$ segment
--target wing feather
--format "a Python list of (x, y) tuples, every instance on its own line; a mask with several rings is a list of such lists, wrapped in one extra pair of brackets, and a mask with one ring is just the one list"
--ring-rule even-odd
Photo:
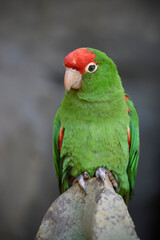
[(134, 188), (135, 178), (137, 170), (139, 155), (140, 142), (139, 137), (139, 121), (136, 109), (133, 103), (130, 99), (128, 95), (125, 95), (126, 102), (129, 110), (128, 112), (130, 119), (130, 127), (129, 125), (130, 131), (130, 148), (129, 157), (128, 172), (128, 176), (130, 187), (130, 196), (132, 195)]
[[(53, 154), (54, 162), (57, 176), (58, 180), (59, 186), (60, 189), (61, 183), (61, 176), (62, 174), (61, 167), (60, 152), (61, 146), (59, 146), (59, 142), (60, 134), (62, 134), (60, 130), (61, 130), (61, 124), (59, 120), (59, 119), (56, 118), (58, 117), (55, 117), (53, 129)], [(61, 137), (63, 137), (62, 135)]]

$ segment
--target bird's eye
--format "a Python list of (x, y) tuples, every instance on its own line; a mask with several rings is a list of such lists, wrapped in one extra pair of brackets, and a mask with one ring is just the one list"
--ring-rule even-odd
[(92, 62), (90, 63), (85, 67), (85, 71), (91, 73), (95, 72), (96, 71), (98, 67), (95, 63)]

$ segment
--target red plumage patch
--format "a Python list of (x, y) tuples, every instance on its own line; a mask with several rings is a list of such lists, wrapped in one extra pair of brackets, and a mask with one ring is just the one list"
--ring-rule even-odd
[[(131, 142), (131, 138), (129, 125), (127, 129), (128, 141), (129, 150), (130, 152)], [(129, 96), (127, 95), (125, 95), (125, 99), (126, 103), (129, 98)], [(131, 109), (127, 108), (127, 112), (129, 115), (130, 110)]]
[(125, 97), (126, 102), (129, 98), (126, 94)]
[[(129, 98), (126, 94), (125, 96), (125, 99), (126, 103)], [(127, 110), (127, 113), (131, 112), (130, 111), (129, 107)]]
[(131, 142), (131, 137), (130, 132), (130, 128), (128, 126), (127, 130), (128, 138), (128, 142), (129, 150), (130, 152)]
[(62, 143), (63, 141), (64, 130), (62, 126), (61, 127), (59, 133), (58, 140), (59, 150), (61, 154)]
[(91, 62), (92, 62), (96, 63), (94, 59), (95, 59), (96, 55), (92, 52), (94, 51), (90, 51), (85, 48), (80, 48), (76, 50), (75, 50), (70, 53), (65, 57), (64, 62), (65, 67), (77, 69), (75, 70), (78, 70), (82, 75), (85, 71), (85, 67)]

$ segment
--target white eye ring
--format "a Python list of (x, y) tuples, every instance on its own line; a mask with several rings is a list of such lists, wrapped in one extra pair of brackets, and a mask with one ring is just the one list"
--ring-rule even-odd
[(97, 65), (93, 62), (89, 63), (85, 68), (85, 71), (89, 73), (92, 73), (96, 71), (98, 67), (98, 65)]

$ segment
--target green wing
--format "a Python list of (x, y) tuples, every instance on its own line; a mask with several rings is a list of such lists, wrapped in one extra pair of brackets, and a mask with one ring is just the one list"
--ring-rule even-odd
[(63, 160), (64, 160), (62, 156), (61, 155), (62, 142), (63, 142), (64, 129), (61, 125), (61, 123), (59, 119), (58, 118), (58, 114), (57, 114), (54, 121), (53, 134), (53, 154), (55, 167), (58, 180), (59, 188), (61, 193), (65, 191), (70, 187), (69, 178), (70, 167), (68, 167), (68, 161), (71, 159), (66, 159), (65, 163)]
[(61, 166), (60, 155), (59, 142), (58, 138), (59, 140), (59, 134), (61, 126), (61, 124), (59, 120), (56, 115), (54, 122), (53, 129), (53, 155), (55, 167), (58, 180), (59, 185), (59, 189), (61, 185)]
[(130, 99), (128, 95), (125, 95), (126, 100), (129, 111), (130, 123), (130, 127), (129, 125), (130, 131), (130, 140), (131, 140), (129, 156), (128, 172), (128, 176), (130, 187), (130, 196), (132, 195), (134, 188), (135, 177), (136, 175), (138, 162), (139, 156), (139, 149), (140, 145), (139, 136), (139, 121), (136, 109), (134, 106), (133, 102)]

